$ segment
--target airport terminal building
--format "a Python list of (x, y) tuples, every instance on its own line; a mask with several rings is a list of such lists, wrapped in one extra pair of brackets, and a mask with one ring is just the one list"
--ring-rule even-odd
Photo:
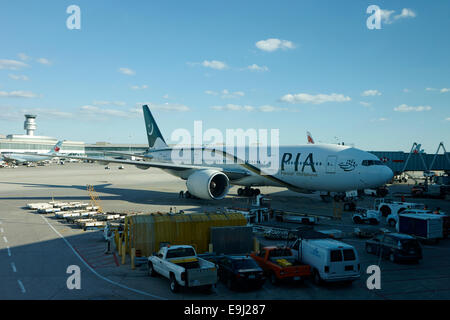
[[(37, 115), (26, 114), (25, 116), (24, 129), (26, 130), (26, 134), (18, 134), (0, 135), (0, 153), (28, 152), (37, 153), (48, 153), (59, 139), (45, 136), (37, 136), (33, 134), (37, 127), (35, 120)], [(85, 154), (85, 142), (69, 141), (65, 141), (60, 152), (63, 154), (75, 154), (80, 155)]]

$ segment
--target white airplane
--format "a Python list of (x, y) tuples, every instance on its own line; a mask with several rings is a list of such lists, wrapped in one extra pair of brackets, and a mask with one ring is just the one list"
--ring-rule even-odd
[(56, 143), (49, 152), (43, 154), (39, 154), (35, 153), (36, 154), (26, 153), (5, 153), (1, 154), (7, 163), (8, 162), (15, 161), (19, 163), (28, 163), (39, 162), (50, 159), (58, 155), (59, 152), (64, 141), (65, 140), (61, 140)]
[[(123, 159), (67, 156), (69, 158), (98, 161), (104, 164), (115, 163), (134, 165), (141, 169), (147, 169), (151, 167), (159, 168), (186, 181), (187, 190), (186, 197), (194, 196), (201, 199), (214, 200), (221, 200), (227, 195), (231, 184), (246, 187), (238, 189), (238, 194), (247, 195), (259, 194), (259, 190), (251, 187), (264, 186), (285, 187), (293, 191), (303, 193), (312, 193), (316, 191), (327, 192), (342, 192), (379, 187), (392, 179), (393, 173), (391, 169), (383, 164), (377, 157), (370, 153), (347, 146), (320, 144), (314, 144), (299, 146), (280, 146), (278, 171), (271, 174), (266, 174), (265, 165), (258, 160), (239, 159), (235, 154), (241, 154), (237, 149), (234, 155), (218, 149), (206, 148), (194, 148), (188, 147), (174, 152), (179, 153), (189, 152), (192, 157), (197, 151), (206, 154), (219, 154), (223, 156), (221, 160), (215, 163), (187, 164), (181, 164), (171, 158), (174, 149), (169, 147), (166, 143), (148, 107), (144, 104), (143, 109), (149, 145), (148, 151), (141, 155), (120, 153), (126, 155), (140, 157), (147, 161), (121, 160)], [(258, 147), (246, 147), (246, 155), (250, 154), (249, 149)]]

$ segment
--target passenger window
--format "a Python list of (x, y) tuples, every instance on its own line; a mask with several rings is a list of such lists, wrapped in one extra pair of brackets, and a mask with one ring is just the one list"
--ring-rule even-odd
[(354, 261), (356, 259), (355, 252), (354, 253), (353, 249), (344, 249), (343, 251), (344, 261)]
[(342, 254), (341, 250), (334, 250), (330, 251), (330, 261), (333, 262), (338, 262), (342, 261)]

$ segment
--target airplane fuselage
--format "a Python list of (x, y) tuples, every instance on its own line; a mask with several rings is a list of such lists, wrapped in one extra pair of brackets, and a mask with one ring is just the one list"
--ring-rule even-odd
[[(251, 154), (258, 155), (258, 147), (236, 148), (233, 153), (228, 152), (226, 157), (219, 155), (215, 151), (216, 157), (211, 156), (211, 148), (204, 150), (200, 148), (170, 149), (159, 151), (151, 152), (152, 160), (163, 162), (196, 165), (204, 167), (227, 169), (229, 171), (245, 171), (247, 175), (238, 175), (234, 180), (231, 173), (230, 184), (245, 186), (273, 186), (286, 187), (295, 191), (322, 191), (341, 192), (360, 189), (373, 188), (383, 185), (392, 178), (393, 174), (389, 168), (381, 163), (375, 155), (355, 148), (337, 145), (310, 145), (300, 146), (283, 146), (279, 147), (276, 171), (267, 170), (270, 166), (268, 162), (249, 156)], [(192, 172), (164, 169), (169, 173), (186, 180)], [(180, 154), (184, 154), (184, 161), (180, 161)]]
[(2, 154), (2, 155), (6, 161), (12, 161), (12, 160), (16, 161), (20, 163), (37, 162), (39, 162), (50, 159), (53, 157), (38, 156), (27, 154), (19, 154), (11, 153), (9, 154)]

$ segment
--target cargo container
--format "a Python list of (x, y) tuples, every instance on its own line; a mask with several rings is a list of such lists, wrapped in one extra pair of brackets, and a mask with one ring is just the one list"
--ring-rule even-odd
[(125, 218), (124, 229), (125, 241), (126, 249), (128, 253), (134, 248), (141, 251), (144, 256), (148, 256), (157, 251), (163, 246), (167, 244), (176, 245), (192, 245), (198, 253), (203, 253), (208, 251), (211, 242), (210, 227), (237, 226), (243, 226), (247, 225), (247, 219), (241, 214), (210, 213), (188, 214), (176, 214), (154, 213), (152, 214), (146, 214), (130, 215)]
[(399, 215), (398, 230), (401, 233), (412, 235), (417, 237), (417, 238), (429, 240), (437, 240), (443, 238), (443, 216), (436, 215), (430, 214), (403, 214)]

